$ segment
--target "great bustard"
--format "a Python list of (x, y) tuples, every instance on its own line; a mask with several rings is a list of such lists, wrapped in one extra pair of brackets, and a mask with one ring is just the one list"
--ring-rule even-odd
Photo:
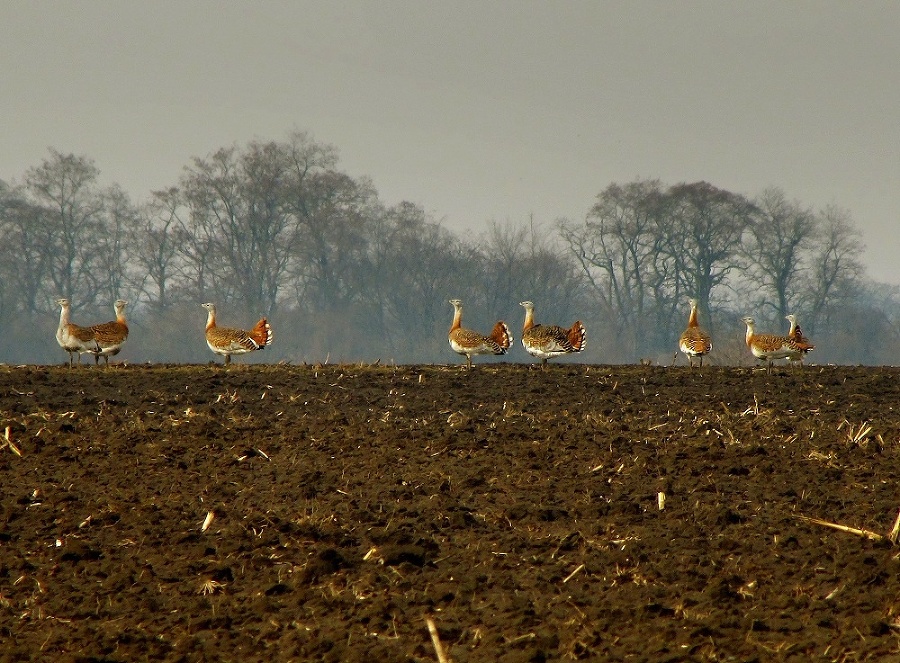
[(712, 349), (712, 341), (710, 335), (698, 325), (698, 299), (690, 299), (690, 313), (687, 327), (679, 339), (679, 349), (688, 357), (690, 366), (692, 369), (695, 356), (699, 361), (699, 367), (702, 368), (703, 358), (706, 354), (710, 353)]
[(550, 358), (562, 355), (580, 352), (584, 350), (586, 343), (586, 331), (584, 325), (578, 320), (568, 329), (553, 325), (542, 325), (534, 323), (534, 304), (530, 301), (519, 302), (525, 308), (525, 317), (523, 326), (522, 341), (523, 346), (528, 353), (542, 360), (541, 366), (543, 370)]
[(100, 349), (95, 355), (95, 363), (99, 365), (101, 355), (105, 360), (107, 366), (109, 362), (109, 357), (118, 354), (128, 337), (129, 330), (125, 316), (125, 308), (128, 302), (119, 298), (114, 304), (116, 319), (110, 322), (94, 325), (90, 327), (94, 334), (95, 339)]
[(235, 355), (244, 354), (263, 349), (273, 343), (273, 333), (270, 325), (264, 317), (250, 330), (236, 329), (220, 327), (216, 326), (216, 306), (212, 303), (205, 303), (201, 306), (208, 311), (208, 316), (205, 335), (208, 346), (215, 353), (225, 357), (225, 365), (230, 364), (231, 356)]
[(94, 333), (90, 328), (77, 325), (70, 322), (70, 301), (64, 297), (55, 301), (61, 308), (58, 328), (56, 334), (57, 343), (69, 353), (69, 367), (73, 367), (73, 354), (77, 354), (79, 365), (81, 362), (81, 353), (99, 353), (101, 350), (95, 338)]
[(475, 331), (461, 326), (463, 306), (461, 300), (453, 299), (448, 301), (454, 308), (454, 316), (448, 336), (450, 346), (453, 351), (466, 357), (468, 369), (472, 369), (472, 356), (484, 354), (501, 355), (506, 354), (512, 342), (512, 337), (506, 324), (502, 320), (496, 323), (490, 335), (485, 336)]

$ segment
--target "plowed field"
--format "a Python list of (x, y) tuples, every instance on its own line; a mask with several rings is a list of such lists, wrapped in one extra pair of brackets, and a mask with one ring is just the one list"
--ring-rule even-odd
[[(222, 366), (0, 367), (0, 661), (438, 661), (426, 620), (431, 619), (449, 661), (900, 661), (900, 549), (887, 540), (900, 506), (900, 370), (885, 368), (807, 366), (803, 371), (724, 368), (552, 365), (545, 372), (525, 365), (490, 364), (468, 372), (456, 366)], [(872, 536), (837, 530), (807, 517), (870, 531)]]

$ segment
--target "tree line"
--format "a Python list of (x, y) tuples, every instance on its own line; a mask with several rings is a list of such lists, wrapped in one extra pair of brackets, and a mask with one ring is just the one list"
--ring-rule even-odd
[(754, 314), (761, 330), (785, 331), (784, 315), (794, 312), (817, 345), (817, 362), (890, 364), (900, 348), (898, 287), (871, 282), (861, 261), (864, 247), (848, 211), (832, 206), (817, 210), (790, 199), (776, 187), (751, 198), (702, 182), (667, 185), (657, 180), (638, 180), (603, 188), (582, 219), (559, 219), (552, 223), (490, 221), (473, 234), (454, 234), (416, 203), (384, 204), (370, 180), (341, 171), (337, 150), (299, 131), (280, 141), (255, 141), (191, 159), (176, 183), (136, 204), (118, 185), (101, 186), (99, 169), (90, 158), (53, 151), (14, 182), (0, 182), (0, 362), (21, 363), (62, 361), (54, 339), (58, 296), (71, 299), (73, 322), (86, 324), (111, 318), (112, 301), (127, 298), (132, 335), (123, 357), (132, 361), (191, 362), (210, 360), (203, 338), (204, 301), (218, 304), (222, 324), (249, 324), (262, 314), (271, 320), (277, 340), (264, 360), (298, 362), (340, 361), (453, 362), (446, 335), (453, 313), (447, 299), (458, 297), (465, 302), (464, 325), (487, 330), (498, 317), (506, 320), (518, 340), (522, 299), (536, 302), (536, 320), (567, 325), (579, 317), (588, 328), (588, 349), (579, 359), (588, 362), (669, 362), (687, 318), (689, 297), (700, 300), (701, 321), (714, 335), (713, 363), (751, 363), (742, 347), (741, 315)]

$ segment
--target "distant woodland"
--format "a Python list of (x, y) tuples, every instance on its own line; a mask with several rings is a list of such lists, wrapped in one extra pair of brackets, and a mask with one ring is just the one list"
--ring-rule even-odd
[(73, 323), (93, 324), (113, 319), (113, 301), (128, 299), (129, 340), (118, 360), (133, 362), (207, 362), (214, 358), (204, 342), (205, 302), (216, 302), (221, 326), (248, 326), (267, 315), (275, 332), (274, 346), (239, 361), (430, 363), (465, 362), (450, 351), (446, 337), (453, 311), (447, 299), (464, 300), (464, 325), (487, 333), (496, 320), (505, 319), (514, 335), (515, 347), (502, 361), (533, 361), (519, 345), (524, 299), (535, 302), (537, 322), (566, 325), (582, 319), (588, 331), (587, 350), (576, 358), (585, 363), (672, 363), (678, 337), (686, 325), (690, 298), (699, 299), (700, 322), (713, 336), (712, 364), (751, 364), (741, 316), (754, 315), (758, 332), (786, 333), (785, 314), (796, 314), (805, 333), (818, 346), (806, 363), (893, 364), (900, 356), (900, 293), (897, 286), (873, 282), (866, 274), (861, 236), (847, 210), (832, 206), (818, 208), (796, 201), (778, 187), (748, 197), (702, 182), (669, 184), (654, 179), (599, 185), (596, 199), (584, 201), (585, 215), (578, 219), (481, 221), (480, 231), (453, 233), (415, 203), (383, 204), (371, 180), (342, 172), (336, 148), (296, 132), (283, 140), (226, 147), (190, 161), (172, 186), (135, 203), (118, 185), (102, 186), (99, 169), (91, 158), (51, 150), (45, 160), (0, 186), (0, 361), (7, 363), (62, 363), (68, 359), (53, 337), (59, 320), (58, 297), (71, 299)]

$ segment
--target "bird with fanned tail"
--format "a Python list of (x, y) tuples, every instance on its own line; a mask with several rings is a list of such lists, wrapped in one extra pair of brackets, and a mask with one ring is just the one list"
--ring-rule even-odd
[(263, 349), (272, 344), (274, 336), (271, 327), (266, 318), (261, 318), (251, 330), (218, 327), (216, 323), (216, 306), (212, 303), (205, 303), (201, 306), (208, 311), (208, 316), (205, 333), (208, 346), (214, 353), (224, 356), (224, 364), (229, 366), (232, 355), (244, 354)]
[(807, 337), (805, 337), (797, 321), (797, 315), (790, 314), (784, 317), (790, 322), (790, 328), (788, 334), (788, 338), (792, 339), (797, 346), (798, 350), (795, 354), (789, 357), (790, 361), (799, 363), (802, 368), (803, 364), (803, 357), (816, 348)]
[(690, 313), (687, 327), (679, 339), (679, 349), (688, 357), (690, 367), (693, 368), (694, 362), (694, 357), (698, 358), (699, 366), (702, 369), (703, 357), (712, 351), (712, 341), (710, 335), (698, 325), (698, 299), (690, 299)]
[(496, 323), (490, 335), (485, 336), (473, 330), (462, 327), (461, 323), (463, 308), (461, 299), (452, 299), (448, 301), (454, 308), (454, 314), (452, 324), (448, 336), (451, 349), (455, 352), (466, 357), (468, 369), (472, 370), (472, 356), (485, 354), (498, 355), (506, 354), (512, 343), (512, 337), (506, 324), (502, 320)]
[(755, 330), (755, 319), (749, 316), (742, 319), (746, 326), (745, 342), (751, 352), (756, 358), (767, 362), (767, 372), (771, 374), (772, 362), (777, 359), (789, 359), (801, 351), (795, 341), (789, 337), (770, 334), (757, 334)]
[(69, 299), (61, 298), (55, 301), (61, 308), (59, 324), (56, 334), (57, 341), (61, 348), (67, 351), (69, 355), (69, 367), (73, 367), (73, 354), (77, 354), (79, 364), (81, 364), (81, 353), (99, 353), (101, 349), (96, 340), (93, 331), (88, 327), (84, 327), (70, 323), (70, 311), (71, 305)]
[(99, 357), (103, 357), (108, 367), (109, 357), (117, 355), (121, 350), (128, 337), (129, 331), (124, 311), (128, 302), (119, 298), (114, 304), (116, 319), (110, 322), (94, 325), (90, 327), (99, 348), (99, 352), (94, 352), (95, 364), (99, 364)]
[(550, 358), (562, 355), (581, 352), (586, 348), (586, 329), (580, 321), (576, 321), (570, 328), (566, 329), (559, 326), (535, 324), (534, 319), (534, 303), (530, 301), (519, 302), (525, 310), (525, 317), (522, 335), (522, 344), (526, 351), (533, 356), (542, 359), (541, 365), (542, 371)]

